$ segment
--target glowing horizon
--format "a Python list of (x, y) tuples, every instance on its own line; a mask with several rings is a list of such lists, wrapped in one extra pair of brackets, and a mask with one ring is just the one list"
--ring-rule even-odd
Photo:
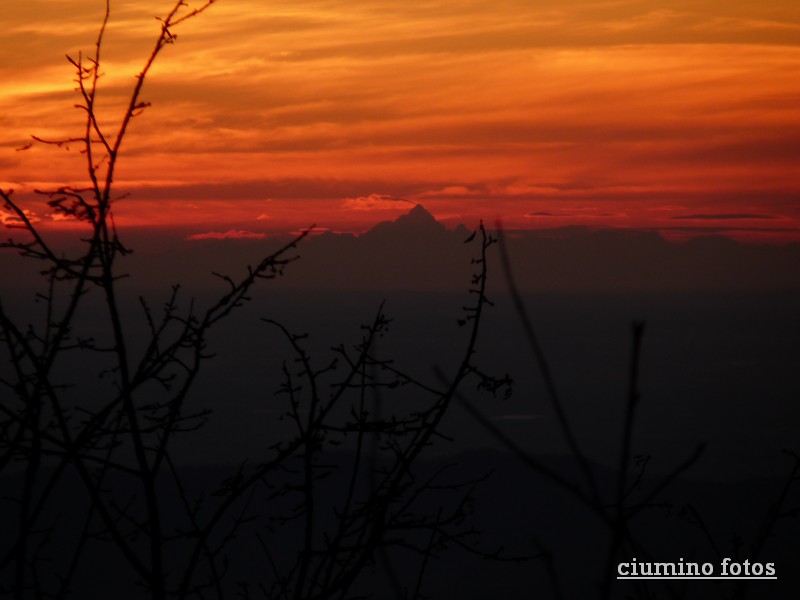
[[(327, 229), (360, 230), (395, 216), (417, 201), (445, 223), (503, 220), (508, 227), (524, 229), (573, 225), (655, 229), (675, 238), (709, 231), (754, 241), (800, 241), (800, 7), (785, 0), (764, 7), (755, 2), (601, 1), (528, 3), (523, 1), (403, 3), (369, 0), (346, 8), (321, 0), (263, 4), (254, 0), (219, 0), (208, 12), (178, 29), (179, 41), (161, 56), (143, 94), (154, 105), (135, 120), (117, 172), (117, 191), (131, 195), (116, 207), (121, 224), (243, 231), (288, 230), (315, 223)], [(70, 67), (60, 57), (92, 48), (104, 3), (33, 0), (0, 8), (8, 32), (2, 47), (0, 184), (24, 197), (35, 188), (77, 181), (78, 154), (40, 145), (19, 153), (32, 134), (50, 138), (70, 136), (81, 127)], [(171, 2), (113, 3), (104, 60), (100, 115), (112, 122), (158, 30), (152, 16), (164, 13)]]

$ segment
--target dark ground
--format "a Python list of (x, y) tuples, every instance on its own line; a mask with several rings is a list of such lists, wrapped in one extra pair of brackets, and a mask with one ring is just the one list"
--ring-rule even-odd
[[(724, 556), (752, 558), (752, 545), (775, 503), (792, 463), (781, 450), (800, 451), (800, 293), (788, 278), (795, 263), (787, 259), (772, 273), (777, 250), (730, 248), (727, 242), (710, 242), (699, 255), (671, 253), (673, 284), (681, 265), (705, 255), (707, 265), (724, 264), (729, 253), (749, 257), (742, 268), (764, 277), (759, 285), (731, 286), (738, 262), (729, 263), (727, 275), (710, 272), (706, 286), (700, 268), (680, 285), (661, 286), (645, 260), (631, 259), (621, 273), (526, 292), (526, 302), (580, 445), (595, 465), (603, 488), (614, 482), (628, 382), (632, 320), (646, 322), (640, 377), (641, 402), (634, 429), (633, 452), (651, 456), (646, 483), (659, 479), (704, 442), (706, 449), (700, 460), (631, 524), (654, 561), (719, 561), (713, 546)], [(259, 321), (259, 317), (275, 318), (297, 333), (310, 333), (307, 346), (317, 365), (328, 361), (333, 344), (354, 345), (382, 301), (393, 322), (390, 333), (379, 342), (378, 353), (431, 385), (458, 365), (466, 334), (457, 324), (467, 299), (463, 273), (448, 273), (446, 288), (412, 292), (378, 286), (378, 291), (347, 291), (348, 271), (327, 277), (337, 285), (315, 289), (307, 280), (270, 283), (258, 289), (248, 305), (214, 333), (210, 349), (217, 354), (202, 371), (191, 400), (193, 407), (213, 410), (207, 426), (177, 444), (174, 457), (200, 490), (243, 458), (255, 463), (269, 454), (267, 447), (288, 434), (283, 401), (274, 395), (288, 347), (276, 330)], [(537, 555), (542, 548), (553, 554), (556, 578), (566, 598), (596, 598), (608, 547), (608, 534), (596, 518), (550, 483), (531, 472), (458, 405), (452, 408), (443, 426), (454, 441), (433, 446), (420, 468), (423, 472), (453, 462), (466, 479), (493, 472), (475, 491), (474, 525), (482, 532), (479, 548), (506, 547), (509, 554)], [(508, 400), (480, 398), (468, 387), (462, 391), (496, 427), (528, 453), (570, 478), (578, 476), (516, 317), (496, 271), (489, 296), (497, 303), (483, 324), (477, 359), (485, 371), (514, 378), (514, 393)], [(424, 578), (431, 598), (557, 598), (557, 593), (541, 559), (517, 564), (482, 561), (456, 548), (432, 565)], [(750, 582), (749, 598), (796, 598), (800, 592), (797, 518), (780, 521), (757, 560), (775, 563), (779, 582)], [(76, 598), (135, 598), (120, 582), (133, 580), (114, 553), (96, 550), (77, 584)], [(165, 280), (182, 274), (173, 256), (156, 272), (159, 258), (145, 254), (135, 270), (143, 292), (155, 307), (165, 296)], [(265, 576), (265, 564), (247, 530), (230, 556), (230, 583)], [(30, 302), (32, 274), (15, 271), (1, 284), (4, 306), (28, 319), (42, 308)], [(197, 283), (196, 272), (208, 273), (215, 256), (224, 264), (241, 249), (208, 245), (187, 274), (190, 288), (202, 303), (216, 283)], [(649, 598), (732, 598), (731, 582), (689, 582), (686, 596), (655, 587)], [(83, 400), (91, 403), (94, 371), (79, 359), (63, 368), (79, 384)], [(70, 518), (82, 509), (78, 485), (65, 485), (55, 516)], [(381, 564), (362, 586), (380, 598), (395, 597)], [(296, 533), (290, 528), (271, 537), (292, 561)], [(388, 557), (402, 582), (410, 581), (410, 564), (402, 555)], [(86, 331), (103, 330), (98, 313), (90, 309), (79, 317)], [(683, 509), (693, 504), (706, 522), (707, 534)], [(14, 530), (13, 511), (2, 511), (3, 536)], [(592, 270), (585, 248), (573, 257), (583, 271)], [(619, 582), (616, 597), (625, 598), (634, 591), (633, 583)], [(1, 489), (15, 490), (15, 474), (4, 474)], [(317, 259), (306, 275), (328, 267)], [(792, 488), (789, 506), (798, 506), (798, 490)], [(636, 269), (646, 274), (637, 290)], [(536, 267), (543, 277), (549, 273), (547, 264)], [(114, 493), (127, 494), (120, 482)], [(454, 288), (448, 278), (464, 282)], [(553, 268), (564, 278), (569, 271)]]

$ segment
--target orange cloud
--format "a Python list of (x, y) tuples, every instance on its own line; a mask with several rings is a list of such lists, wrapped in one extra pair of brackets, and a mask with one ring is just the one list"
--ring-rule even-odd
[(356, 198), (347, 198), (342, 203), (342, 208), (355, 211), (396, 210), (407, 211), (411, 205), (417, 204), (405, 198), (394, 196), (379, 194), (371, 194), (368, 196), (363, 196)]

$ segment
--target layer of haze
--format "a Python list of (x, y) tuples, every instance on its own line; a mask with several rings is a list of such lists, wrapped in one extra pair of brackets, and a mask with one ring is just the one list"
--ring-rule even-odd
[[(445, 224), (501, 218), (509, 228), (542, 228), (575, 224), (656, 229), (672, 239), (715, 231), (752, 242), (799, 239), (800, 62), (800, 5), (793, 0), (683, 1), (422, 1), (370, 0), (349, 4), (323, 0), (219, 0), (207, 13), (181, 27), (177, 44), (162, 55), (144, 93), (153, 106), (134, 123), (117, 177), (118, 189), (133, 192), (118, 208), (120, 223), (157, 225), (196, 225), (198, 234), (213, 226), (254, 231), (287, 230), (314, 223), (334, 230), (361, 231), (410, 207), (399, 199), (421, 202)], [(62, 56), (90, 52), (105, 4), (101, 1), (31, 0), (0, 6), (4, 35), (0, 48), (0, 182), (23, 196), (33, 188), (82, 180), (81, 158), (76, 151), (38, 146), (20, 153), (32, 133), (52, 139), (81, 133), (72, 71)], [(100, 114), (111, 126), (159, 28), (153, 17), (167, 11), (170, 1), (114, 2), (104, 55)]]

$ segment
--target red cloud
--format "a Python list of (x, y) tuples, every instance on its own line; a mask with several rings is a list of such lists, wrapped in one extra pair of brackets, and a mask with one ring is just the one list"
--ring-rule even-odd
[(208, 232), (189, 235), (186, 239), (191, 240), (220, 239), (262, 239), (266, 238), (266, 234), (243, 230), (236, 230), (232, 229), (225, 232)]

